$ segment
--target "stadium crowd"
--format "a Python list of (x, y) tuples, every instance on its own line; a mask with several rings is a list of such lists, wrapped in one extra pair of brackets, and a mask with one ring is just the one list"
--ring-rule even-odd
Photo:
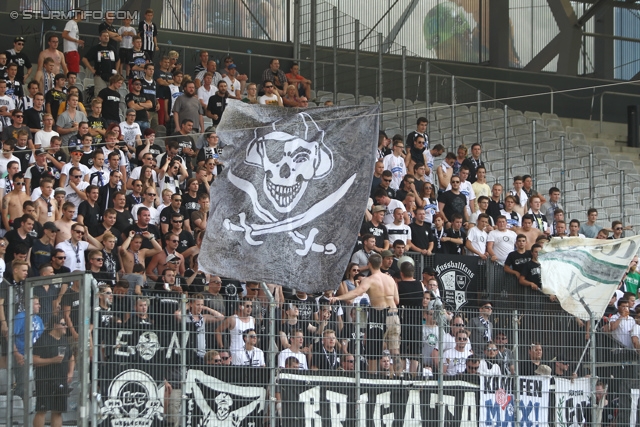
[[(209, 213), (210, 186), (224, 168), (215, 130), (230, 99), (289, 108), (307, 108), (313, 83), (301, 75), (295, 62), (285, 75), (277, 58), (270, 61), (259, 84), (250, 82), (227, 55), (220, 65), (203, 50), (191, 74), (183, 69), (176, 51), (154, 58), (159, 49), (152, 10), (147, 10), (138, 30), (125, 20), (118, 30), (109, 15), (99, 29), (99, 43), (87, 49), (78, 28), (81, 12), (58, 34), (49, 34), (33, 75), (31, 60), (23, 53), (25, 38), (15, 37), (12, 49), (0, 54), (0, 121), (3, 150), (0, 159), (2, 210), (0, 257), (0, 322), (3, 358), (13, 357), (16, 393), (21, 394), (24, 363), (24, 279), (80, 271), (90, 272), (99, 284), (100, 328), (99, 356), (102, 366), (118, 362), (116, 330), (154, 331), (179, 329), (183, 318), (178, 304), (187, 296), (188, 365), (267, 366), (269, 300), (259, 283), (237, 281), (203, 273), (198, 268), (198, 256)], [(418, 118), (416, 130), (405, 136), (380, 134), (369, 205), (343, 281), (319, 296), (275, 285), (267, 285), (276, 300), (277, 363), (280, 368), (352, 371), (358, 362), (363, 371), (390, 378), (406, 375), (430, 377), (438, 372), (440, 358), (446, 375), (481, 374), (573, 376), (564, 354), (545, 354), (540, 342), (532, 340), (528, 356), (516, 369), (507, 330), (493, 327), (492, 301), (483, 301), (466, 313), (445, 312), (444, 345), (439, 347), (438, 304), (443, 289), (432, 267), (426, 267), (419, 278), (414, 277), (414, 263), (406, 261), (405, 253), (428, 257), (435, 254), (468, 255), (504, 265), (504, 272), (515, 277), (532, 309), (547, 309), (554, 299), (541, 293), (539, 251), (548, 239), (574, 237), (617, 239), (623, 236), (624, 224), (615, 220), (608, 230), (596, 225), (598, 211), (590, 208), (587, 223), (565, 217), (558, 188), (552, 186), (545, 195), (533, 188), (532, 176), (515, 176), (511, 190), (487, 181), (481, 144), (458, 147), (457, 153), (447, 153), (441, 144), (430, 144), (427, 118)], [(34, 288), (33, 311), (40, 320), (33, 330), (37, 393), (53, 363), (63, 366), (60, 373), (71, 380), (77, 347), (80, 298), (87, 295), (77, 282), (59, 285), (51, 284)], [(639, 279), (636, 258), (599, 326), (627, 349), (640, 351), (640, 328), (634, 319)], [(94, 82), (93, 91), (76, 87), (81, 63)], [(36, 421), (43, 424), (42, 408), (59, 414), (62, 403), (42, 400)], [(50, 355), (45, 349), (52, 341), (69, 343), (70, 351)], [(8, 292), (13, 292), (14, 331), (8, 330)], [(180, 390), (180, 375), (171, 372), (165, 379), (173, 390)], [(14, 333), (14, 348), (7, 348), (6, 336)], [(64, 53), (57, 49), (62, 40)]]

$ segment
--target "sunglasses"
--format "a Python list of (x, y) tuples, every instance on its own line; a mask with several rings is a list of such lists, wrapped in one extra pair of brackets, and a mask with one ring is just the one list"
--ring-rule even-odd
[(228, 357), (223, 356), (220, 358), (224, 361), (228, 360), (232, 357), (226, 356)]
[(156, 194), (154, 193), (146, 193), (147, 196), (154, 196), (155, 198)]
[[(73, 175), (75, 176), (71, 176), (74, 178), (82, 178), (82, 175)], [(81, 153), (80, 154), (81, 156)]]
[(267, 88), (272, 88), (275, 86), (270, 86), (272, 85), (268, 86), (264, 86), (265, 90)]
[(80, 230), (72, 230), (75, 232), (81, 234), (79, 235), (84, 235), (85, 233), (84, 231)]
[(457, 324), (453, 324), (453, 326), (459, 327), (463, 327), (466, 326), (462, 323), (455, 323)]
[(14, 115), (16, 116), (12, 116), (15, 118), (23, 118), (23, 115)]
[(92, 260), (102, 262), (103, 260), (103, 258), (95, 258)]
[(220, 364), (222, 360), (220, 359), (215, 359), (213, 360), (214, 364)]
[(183, 223), (183, 220), (172, 220), (173, 223)]
[(456, 338), (457, 341), (462, 341), (460, 342), (468, 341), (468, 338)]
[(212, 281), (208, 283), (213, 284), (211, 283), (215, 284), (222, 284), (222, 282), (220, 281)]
[(179, 240), (169, 240), (169, 242), (175, 243), (179, 242)]
[(61, 260), (66, 260), (66, 256), (64, 257), (63, 257), (58, 256), (54, 258)]
[(25, 184), (23, 183), (25, 182), (14, 182), (14, 185), (20, 185), (20, 186)]
[(64, 322), (63, 322), (58, 323), (62, 326), (66, 326), (68, 325)]

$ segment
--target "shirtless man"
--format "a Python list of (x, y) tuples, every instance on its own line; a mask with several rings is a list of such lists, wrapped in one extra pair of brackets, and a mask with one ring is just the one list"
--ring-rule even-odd
[[(362, 279), (359, 286), (344, 294), (330, 298), (331, 305), (338, 301), (347, 301), (367, 293), (370, 299), (371, 307), (369, 314), (368, 348), (372, 357), (369, 361), (369, 370), (373, 372), (377, 371), (377, 360), (382, 354), (382, 345), (384, 340), (391, 353), (399, 354), (400, 326), (397, 309), (399, 302), (399, 296), (397, 287), (393, 278), (381, 272), (382, 257), (377, 253), (369, 256), (368, 263), (370, 275)], [(395, 365), (402, 372), (398, 359)], [(372, 328), (377, 323), (380, 327)]]
[(53, 194), (53, 189), (54, 179), (50, 177), (45, 177), (40, 180), (40, 187), (41, 195), (34, 201), (36, 204), (37, 218), (39, 223), (43, 224), (50, 221), (55, 221), (59, 219), (57, 202)]
[(37, 70), (38, 72), (42, 72), (44, 62), (45, 58), (52, 58), (54, 62), (54, 66), (53, 73), (56, 74), (63, 73), (66, 75), (68, 71), (64, 56), (64, 54), (58, 49), (59, 43), (59, 38), (56, 34), (52, 34), (48, 36), (47, 42), (48, 48), (40, 52), (38, 59)]
[(439, 188), (438, 193), (442, 193), (446, 190), (450, 183), (450, 180), (453, 174), (453, 166), (456, 160), (456, 155), (453, 153), (448, 153), (445, 158), (437, 169), (437, 173), (438, 181)]
[[(131, 230), (126, 240), (125, 240), (120, 248), (120, 254), (125, 274), (129, 274), (133, 272), (134, 265), (140, 264), (145, 268), (145, 260), (163, 251), (162, 248), (157, 241), (149, 231), (146, 231), (142, 234), (136, 234), (135, 230)], [(149, 239), (154, 247), (153, 249), (141, 249), (142, 241), (142, 237)]]
[(2, 200), (2, 220), (5, 230), (11, 230), (10, 225), (14, 219), (21, 217), (24, 214), (23, 209), (23, 203), (30, 200), (29, 196), (23, 191), (25, 183), (23, 172), (18, 172), (13, 177), (13, 190), (5, 195)]
[(530, 214), (525, 214), (522, 218), (522, 227), (512, 227), (512, 230), (519, 234), (523, 234), (527, 237), (525, 249), (530, 250), (532, 246), (536, 241), (539, 236), (543, 235), (545, 234), (538, 229), (533, 226), (534, 217)]
[(71, 202), (65, 202), (62, 207), (62, 215), (59, 219), (54, 222), (60, 231), (57, 233), (56, 240), (56, 245), (61, 242), (67, 240), (71, 238), (71, 226), (76, 222), (72, 219), (76, 214), (76, 209), (75, 205)]
[(176, 271), (177, 274), (184, 276), (185, 268), (184, 256), (176, 251), (179, 245), (179, 236), (171, 232), (164, 235), (165, 246), (163, 250), (151, 258), (150, 263), (146, 270), (147, 276), (149, 279), (157, 281), (165, 269), (170, 269)]

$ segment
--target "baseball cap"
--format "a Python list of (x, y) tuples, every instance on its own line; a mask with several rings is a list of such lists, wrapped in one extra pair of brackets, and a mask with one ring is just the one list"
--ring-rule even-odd
[(69, 153), (77, 153), (75, 152), (81, 153), (82, 151), (80, 147), (76, 145), (76, 146), (69, 147)]
[(386, 207), (381, 205), (374, 205), (372, 209), (372, 213), (376, 213), (382, 211), (386, 211)]
[(49, 221), (44, 224), (43, 227), (46, 230), (48, 230), (56, 232), (60, 231), (56, 225), (52, 222)]
[(17, 42), (23, 42), (25, 41), (24, 37), (20, 36), (18, 36), (14, 38), (14, 43)]
[(425, 274), (425, 273), (432, 276), (436, 276), (435, 271), (432, 267), (428, 266), (426, 266), (425, 268), (424, 266), (422, 273)]
[(236, 65), (232, 63), (233, 64), (230, 64), (226, 67), (229, 69), (236, 69), (237, 67)]
[(166, 257), (166, 262), (169, 263), (177, 263), (179, 262), (179, 258), (175, 255), (173, 254), (171, 254)]
[(35, 151), (35, 155), (38, 156), (38, 155), (42, 155), (46, 154), (46, 151), (44, 149), (40, 148), (41, 149), (36, 149)]
[(382, 258), (391, 257), (394, 255), (392, 251), (388, 250), (385, 250), (381, 252), (381, 254)]
[(66, 192), (64, 188), (60, 187), (59, 187), (55, 189), (54, 194), (54, 195), (59, 194), (65, 194), (66, 196)]

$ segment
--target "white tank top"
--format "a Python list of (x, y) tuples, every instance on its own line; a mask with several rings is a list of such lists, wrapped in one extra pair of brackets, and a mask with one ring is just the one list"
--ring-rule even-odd
[(235, 327), (229, 331), (230, 335), (230, 351), (232, 352), (236, 351), (243, 350), (244, 346), (244, 343), (242, 335), (245, 330), (250, 329), (255, 329), (255, 319), (252, 317), (249, 318), (249, 321), (245, 322), (241, 321), (237, 315), (234, 315), (235, 321)]

